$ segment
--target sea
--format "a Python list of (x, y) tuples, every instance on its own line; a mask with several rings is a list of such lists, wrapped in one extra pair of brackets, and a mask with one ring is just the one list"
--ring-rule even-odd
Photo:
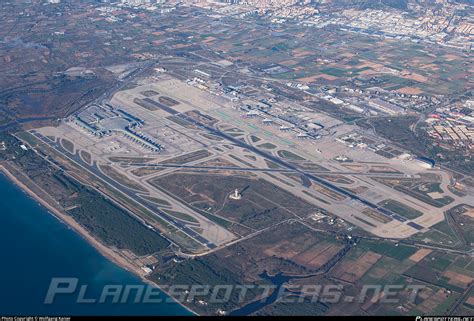
[[(127, 303), (113, 303), (110, 297), (103, 303), (97, 303), (106, 285), (146, 285), (139, 278), (108, 260), (78, 234), (51, 214), (0, 172), (0, 315), (21, 316), (41, 315), (45, 316), (108, 315), (190, 315), (191, 313), (175, 302), (169, 302), (170, 300), (162, 291), (159, 295), (162, 303), (134, 303), (133, 290)], [(52, 304), (44, 304), (52, 278), (77, 278), (77, 287), (70, 288), (71, 294), (58, 294)], [(83, 297), (87, 299), (95, 299), (96, 303), (78, 303), (80, 287), (87, 286)]]

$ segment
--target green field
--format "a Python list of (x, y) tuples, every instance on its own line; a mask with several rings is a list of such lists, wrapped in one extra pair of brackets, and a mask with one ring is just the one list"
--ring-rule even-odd
[(277, 148), (277, 146), (273, 144), (269, 143), (264, 143), (257, 146), (265, 149), (273, 149)]
[(305, 160), (304, 158), (292, 152), (285, 150), (279, 150), (277, 153), (280, 157), (295, 161), (301, 161)]
[(380, 202), (379, 205), (380, 205), (384, 208), (396, 213), (408, 219), (414, 219), (418, 217), (423, 215), (423, 213), (397, 201), (393, 200), (385, 200), (387, 201)]
[(401, 261), (406, 259), (416, 252), (417, 250), (416, 248), (411, 246), (400, 244), (395, 244), (388, 242), (380, 242), (366, 241), (364, 240), (359, 244), (363, 247), (372, 251)]

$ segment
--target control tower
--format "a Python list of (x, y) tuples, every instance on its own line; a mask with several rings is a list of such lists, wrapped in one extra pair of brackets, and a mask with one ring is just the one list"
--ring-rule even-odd
[(239, 200), (243, 197), (242, 196), (239, 191), (238, 189), (235, 189), (234, 193), (230, 194), (229, 197), (231, 199), (235, 200)]

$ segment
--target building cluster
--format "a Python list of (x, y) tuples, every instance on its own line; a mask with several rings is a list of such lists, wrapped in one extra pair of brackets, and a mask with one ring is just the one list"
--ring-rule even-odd
[[(222, 83), (211, 80), (212, 75), (205, 71), (196, 69), (192, 72), (202, 77), (196, 77), (187, 80), (187, 84), (191, 85), (197, 88), (230, 101), (242, 112), (242, 117), (257, 119), (261, 121), (262, 125), (271, 126), (277, 126), (280, 132), (293, 132), (298, 139), (319, 139), (321, 136), (321, 131), (335, 125), (331, 121), (327, 122), (326, 119), (319, 119), (306, 107), (299, 105), (290, 105), (284, 104), (277, 99), (278, 96), (271, 93), (272, 89), (268, 86), (264, 84), (261, 86), (265, 91), (260, 92), (255, 90), (255, 87), (244, 85), (223, 85)], [(296, 83), (290, 83), (286, 86), (303, 91), (310, 88)]]
[[(169, 3), (169, 1), (161, 0), (123, 0), (120, 2), (115, 2), (109, 6), (104, 6), (99, 8), (100, 11), (107, 12), (112, 12), (121, 8), (129, 8), (146, 10), (148, 11), (162, 13), (167, 13), (175, 10), (175, 6)], [(107, 18), (113, 21), (115, 17), (111, 16)]]
[(433, 96), (422, 94), (411, 94), (390, 90), (386, 90), (376, 86), (372, 87), (368, 87), (367, 85), (371, 81), (361, 81), (357, 78), (352, 87), (343, 87), (339, 90), (347, 93), (355, 99), (361, 101), (367, 101), (376, 97), (393, 105), (398, 106), (407, 110), (412, 110), (423, 111), (433, 107), (440, 103), (442, 98), (441, 96)]
[[(388, 146), (385, 143), (373, 140), (368, 138), (362, 134), (356, 131), (353, 132), (349, 133), (336, 138), (336, 142), (337, 141), (346, 145), (351, 148), (361, 148), (365, 149), (365, 148), (369, 149), (374, 152), (383, 149)], [(348, 161), (342, 157), (336, 160), (343, 161)]]
[(278, 8), (272, 8), (267, 14), (273, 23), (284, 23), (289, 20), (302, 20), (307, 19), (319, 13), (319, 12), (316, 8), (307, 6), (285, 6)]
[(145, 123), (144, 121), (120, 108), (115, 108), (109, 105), (104, 106), (95, 104), (88, 107), (76, 115), (69, 118), (68, 121), (82, 128), (82, 129), (99, 138), (110, 135), (114, 133), (120, 133), (122, 134), (133, 142), (150, 151), (157, 152), (164, 150), (164, 146), (159, 143), (145, 133), (139, 130)]
[(320, 123), (319, 119), (300, 110), (292, 108), (290, 106), (284, 109), (270, 105), (262, 104), (255, 106), (248, 104), (242, 104), (239, 108), (243, 113), (243, 117), (259, 119), (263, 125), (270, 126), (277, 126), (281, 132), (294, 132), (294, 133), (298, 139), (319, 139), (321, 136), (321, 130), (325, 128), (325, 125)]
[(346, 93), (349, 89), (345, 92), (342, 92), (335, 89), (325, 90), (320, 88), (314, 95), (321, 99), (325, 100), (336, 105), (357, 113), (374, 116), (379, 114), (398, 115), (406, 114), (406, 109), (402, 106), (383, 98), (381, 95), (374, 96), (365, 94), (361, 91), (356, 94), (354, 90), (351, 89), (351, 94), (349, 95)]
[(408, 94), (385, 90), (377, 87), (367, 88), (362, 88), (358, 86), (353, 87), (341, 86), (322, 86), (317, 88), (311, 88), (309, 92), (321, 99), (325, 100), (339, 106), (360, 114), (375, 116), (381, 114), (396, 116), (405, 114), (412, 110), (422, 111), (435, 106), (440, 103), (441, 98), (432, 96)]
[(300, 22), (305, 25), (321, 28), (331, 25), (339, 25), (343, 30), (386, 38), (410, 40), (416, 42), (422, 41), (465, 50), (473, 50), (472, 45), (474, 38), (474, 21), (472, 17), (453, 16), (453, 14), (437, 14), (430, 12), (418, 17), (408, 15), (396, 10), (380, 10), (368, 9), (364, 10), (352, 9), (337, 12), (337, 13), (320, 15), (319, 14)]
[[(249, 15), (257, 14), (268, 19), (274, 23), (284, 23), (290, 21), (296, 21), (304, 25), (321, 28), (331, 25), (340, 25), (344, 30), (389, 38), (403, 39), (415, 41), (424, 41), (465, 50), (472, 50), (472, 44), (474, 36), (474, 19), (469, 15), (457, 15), (458, 12), (463, 12), (465, 6), (461, 4), (446, 4), (445, 10), (437, 11), (431, 10), (425, 11), (417, 16), (409, 15), (397, 10), (357, 9), (350, 9), (339, 11), (328, 10), (323, 13), (312, 5), (291, 0), (287, 1), (250, 1), (221, 1), (232, 6), (235, 10), (229, 10), (229, 7), (217, 6), (211, 6), (208, 0), (192, 4), (203, 6), (225, 15), (239, 13), (243, 19)], [(416, 7), (411, 10), (417, 11)]]
[(464, 101), (466, 102), (456, 104), (441, 108), (436, 109), (436, 112), (430, 115), (430, 117), (425, 121), (431, 125), (427, 133), (439, 142), (441, 146), (447, 149), (466, 149), (470, 150), (474, 148), (474, 101)]
[[(408, 9), (410, 13), (388, 8), (384, 10), (367, 8), (363, 9), (356, 6), (349, 6), (345, 9), (335, 11), (333, 7), (338, 4), (330, 1), (319, 1), (318, 5), (308, 0), (301, 1), (291, 0), (181, 0), (183, 4), (198, 6), (203, 8), (210, 9), (219, 14), (237, 16), (243, 18), (254, 15), (268, 19), (273, 23), (297, 22), (307, 26), (321, 28), (331, 25), (337, 25), (348, 31), (363, 33), (382, 37), (411, 40), (415, 42), (422, 41), (434, 43), (464, 50), (471, 50), (474, 37), (474, 19), (467, 4), (450, 2), (445, 2), (440, 6), (428, 6), (424, 7), (410, 2)], [(152, 0), (123, 0), (127, 2), (144, 2)], [(169, 3), (176, 3), (176, 1), (165, 1)]]

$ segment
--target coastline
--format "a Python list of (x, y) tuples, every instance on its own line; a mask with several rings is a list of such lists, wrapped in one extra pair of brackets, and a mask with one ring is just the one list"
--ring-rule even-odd
[(131, 263), (113, 249), (105, 245), (98, 240), (88, 231), (78, 223), (70, 216), (63, 213), (38, 196), (37, 194), (22, 182), (13, 174), (0, 163), (0, 173), (4, 174), (7, 178), (29, 196), (39, 203), (43, 207), (52, 215), (83, 238), (86, 242), (92, 246), (103, 256), (108, 260), (120, 267), (140, 278), (141, 281), (147, 284), (157, 288), (169, 297), (173, 299), (176, 304), (178, 304), (189, 312), (196, 316), (198, 315), (196, 312), (182, 303), (175, 300), (169, 293), (164, 290), (157, 284), (146, 278), (146, 273), (139, 267)]

